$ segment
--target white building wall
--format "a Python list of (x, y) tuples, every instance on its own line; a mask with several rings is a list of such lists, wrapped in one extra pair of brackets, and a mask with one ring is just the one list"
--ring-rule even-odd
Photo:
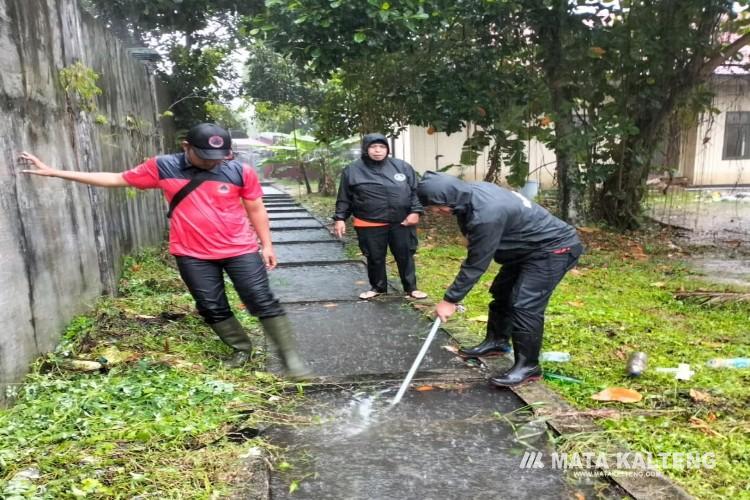
[(716, 95), (713, 101), (713, 107), (722, 112), (713, 116), (703, 115), (699, 122), (696, 146), (695, 163), (693, 181), (693, 185), (721, 185), (750, 184), (750, 160), (723, 159), (723, 154), (725, 135), (726, 111), (739, 111), (750, 112), (750, 82), (746, 77), (726, 77), (715, 82), (713, 88)]
[[(465, 130), (448, 135), (442, 132), (429, 134), (427, 128), (418, 126), (409, 126), (396, 140), (394, 151), (396, 156), (407, 161), (420, 173), (429, 170), (434, 170), (451, 165), (458, 165), (447, 172), (456, 175), (462, 175), (465, 180), (482, 180), (489, 167), (488, 163), (487, 150), (478, 157), (476, 164), (472, 166), (460, 165), (462, 147), (465, 141), (473, 132)], [(527, 153), (530, 165), (530, 172), (529, 179), (537, 181), (544, 188), (552, 187), (554, 183), (555, 157), (553, 152), (548, 149), (541, 143), (535, 140), (530, 140), (527, 145)], [(502, 176), (507, 175), (507, 170), (503, 170)], [(443, 155), (438, 157), (436, 162), (436, 155)]]

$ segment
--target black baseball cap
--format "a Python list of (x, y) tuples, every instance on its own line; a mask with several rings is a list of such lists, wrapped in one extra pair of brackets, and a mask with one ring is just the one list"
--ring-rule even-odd
[(225, 159), (231, 156), (231, 137), (227, 131), (223, 128), (211, 123), (201, 123), (191, 128), (187, 133), (186, 140), (193, 148), (195, 152), (200, 158), (208, 160), (216, 160)]

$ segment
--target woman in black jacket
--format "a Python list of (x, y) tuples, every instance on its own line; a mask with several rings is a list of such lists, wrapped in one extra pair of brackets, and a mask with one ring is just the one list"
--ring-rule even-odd
[(353, 215), (353, 225), (357, 233), (359, 246), (367, 261), (368, 277), (372, 289), (359, 295), (360, 299), (369, 299), (387, 292), (386, 253), (389, 246), (396, 261), (403, 288), (409, 298), (421, 299), (428, 296), (417, 289), (414, 256), (417, 246), (416, 226), (423, 209), (416, 194), (418, 180), (415, 172), (409, 164), (401, 160), (389, 157), (389, 148), (387, 140), (382, 134), (368, 134), (363, 138), (361, 158), (348, 165), (342, 173), (334, 217), (334, 232), (340, 238), (344, 235), (346, 218)]

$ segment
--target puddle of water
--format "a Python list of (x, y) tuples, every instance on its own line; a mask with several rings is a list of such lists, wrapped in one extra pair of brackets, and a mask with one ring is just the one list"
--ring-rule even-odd
[[(519, 464), (531, 441), (537, 450), (551, 451), (546, 432), (541, 432), (538, 423), (525, 426), (518, 415), (511, 421), (497, 416), (515, 412), (523, 404), (512, 392), (493, 389), (482, 383), (471, 385), (453, 385), (460, 388), (410, 390), (398, 405), (390, 406), (398, 385), (367, 390), (309, 394), (305, 411), (313, 417), (314, 424), (292, 428), (277, 428), (267, 434), (275, 444), (288, 446), (284, 459), (293, 466), (289, 471), (272, 475), (273, 498), (350, 499), (390, 499), (397, 498), (444, 499), (489, 498), (496, 494), (504, 498), (562, 498), (569, 492), (561, 471), (520, 468)], [(289, 486), (294, 480), (299, 490), (289, 495)], [(520, 442), (517, 437), (526, 439), (527, 443)]]
[(705, 279), (708, 281), (733, 285), (750, 286), (750, 259), (738, 259), (702, 258), (691, 259), (691, 262), (698, 271), (705, 275)]

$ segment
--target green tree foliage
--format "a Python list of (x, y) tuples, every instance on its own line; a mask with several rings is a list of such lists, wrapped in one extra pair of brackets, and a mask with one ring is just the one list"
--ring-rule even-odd
[(241, 29), (240, 16), (256, 14), (263, 7), (262, 1), (209, 0), (85, 0), (96, 15), (108, 24), (110, 28), (124, 38), (147, 44), (162, 54), (163, 60), (158, 69), (159, 75), (168, 87), (173, 100), (169, 110), (173, 115), (177, 128), (183, 130), (198, 122), (205, 121), (217, 121), (228, 127), (238, 126), (237, 118), (227, 111), (226, 104), (242, 93), (239, 78), (230, 61), (230, 56), (247, 35)]
[[(622, 229), (636, 227), (653, 153), (669, 115), (683, 108), (705, 110), (709, 99), (702, 86), (716, 67), (747, 43), (746, 22), (732, 9), (739, 3), (726, 0), (645, 0), (604, 3), (585, 0), (470, 0), (459, 2), (444, 0), (406, 0), (392, 3), (372, 0), (360, 2), (269, 0), (264, 14), (256, 18), (255, 28), (276, 51), (287, 55), (319, 79), (334, 75), (351, 105), (330, 106), (332, 115), (356, 116), (351, 110), (358, 109), (360, 126), (369, 107), (358, 102), (364, 95), (391, 124), (422, 124), (450, 133), (476, 123), (477, 130), (465, 147), (467, 162), (482, 145), (490, 145), (490, 180), (499, 180), (499, 166), (510, 167), (509, 183), (523, 183), (528, 167), (520, 141), (536, 136), (556, 151), (562, 215), (572, 219), (580, 208)], [(735, 33), (740, 39), (731, 43), (724, 33)]]
[(289, 104), (276, 104), (266, 101), (261, 101), (254, 104), (255, 110), (254, 115), (254, 119), (259, 129), (264, 130), (278, 132), (288, 134), (297, 129), (306, 134), (311, 132), (311, 124), (305, 108)]
[[(153, 37), (175, 34), (186, 37), (189, 41), (195, 39), (209, 40), (223, 32), (236, 32), (238, 15), (253, 15), (261, 11), (263, 4), (262, 0), (244, 0), (240, 2), (233, 0), (84, 0), (84, 4), (88, 6), (114, 30), (125, 36), (143, 40)], [(213, 30), (200, 33), (213, 25)]]
[(352, 159), (350, 152), (360, 141), (356, 137), (336, 140), (329, 142), (322, 142), (312, 136), (306, 135), (299, 131), (293, 131), (278, 145), (274, 149), (274, 155), (264, 162), (280, 165), (294, 165), (299, 167), (304, 177), (308, 194), (312, 191), (308, 177), (308, 171), (317, 173), (319, 180), (319, 192), (325, 196), (333, 196), (336, 192), (335, 180), (341, 171)]

